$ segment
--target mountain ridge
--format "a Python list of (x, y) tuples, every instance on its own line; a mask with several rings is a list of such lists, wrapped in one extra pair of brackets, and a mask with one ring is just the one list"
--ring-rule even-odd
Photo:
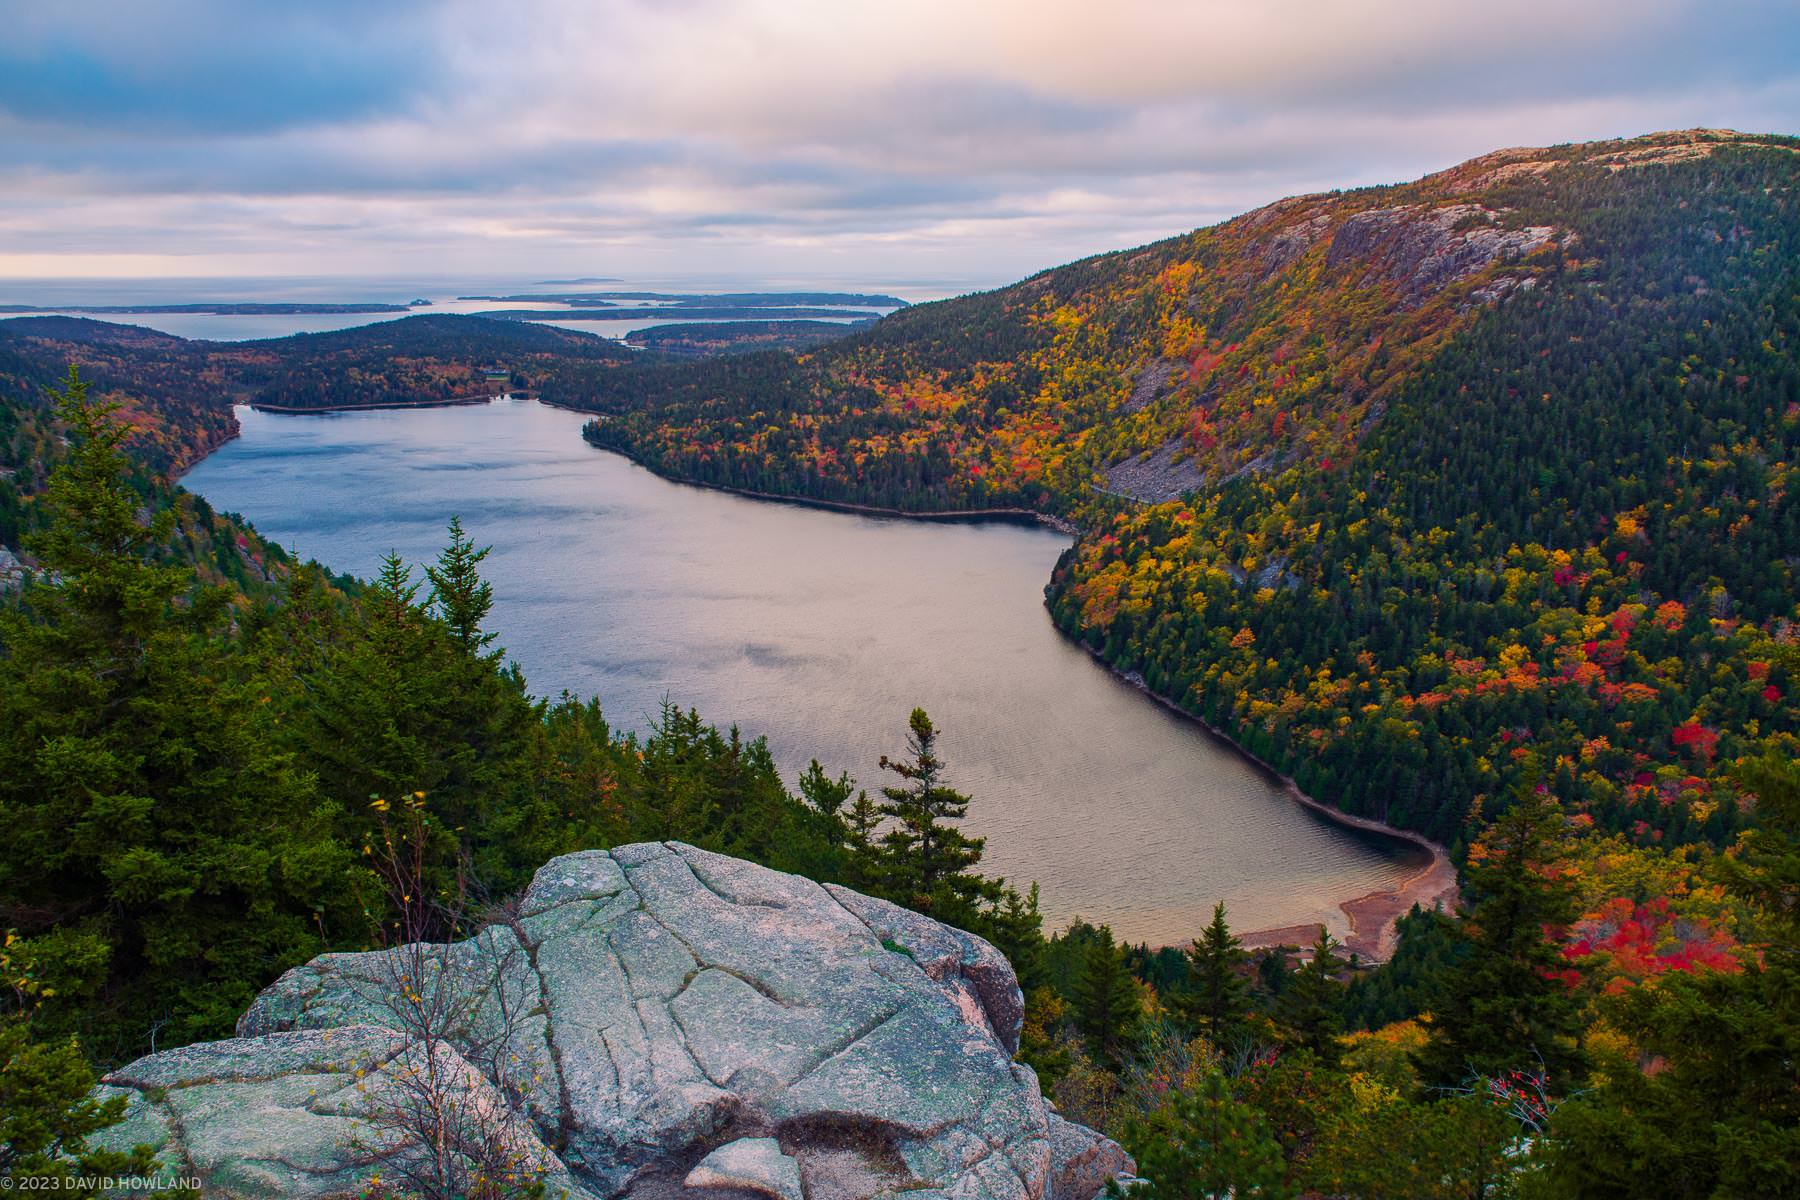
[(646, 371), (559, 373), (545, 397), (602, 413), (586, 436), (673, 478), (820, 501), (931, 511), (1019, 506), (1074, 519), (1086, 530), (1050, 581), (1052, 616), (1111, 665), (1230, 734), (1327, 802), (1457, 843), (1471, 810), (1498, 804), (1533, 771), (1548, 778), (1581, 817), (1637, 840), (1720, 841), (1747, 818), (1755, 800), (1731, 783), (1732, 763), (1766, 749), (1793, 748), (1799, 725), (1776, 649), (1792, 636), (1797, 512), (1788, 497), (1800, 396), (1790, 349), (1800, 331), (1799, 141), (1699, 129), (1582, 145), (1491, 152), (1411, 183), (1290, 198), (1193, 233), (1051, 269), (996, 291), (911, 307), (864, 332), (801, 355), (768, 354)]

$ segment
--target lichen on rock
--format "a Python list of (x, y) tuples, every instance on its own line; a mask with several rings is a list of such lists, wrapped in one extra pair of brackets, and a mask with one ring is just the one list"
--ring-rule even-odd
[[(1023, 1009), (1019, 988), (1005, 957), (983, 940), (882, 901), (674, 842), (571, 854), (546, 863), (510, 915), (468, 940), (433, 952), (473, 998), (438, 1050), (470, 1074), (471, 1094), (523, 1087), (526, 1121), (509, 1152), (541, 1174), (550, 1194), (583, 1197), (760, 1194), (809, 1200), (857, 1200), (904, 1191), (909, 1197), (993, 1197), (997, 1200), (1089, 1200), (1130, 1162), (1113, 1143), (1050, 1112), (1029, 1069), (1013, 1061)], [(380, 1133), (383, 1074), (417, 1051), (385, 995), (399, 950), (326, 955), (281, 977), (243, 1014), (236, 1039), (155, 1054), (106, 1077), (131, 1103), (113, 1141), (154, 1143), (172, 1172), (204, 1178), (209, 1196), (352, 1196), (410, 1150)], [(518, 1072), (490, 1069), (496, 1043)]]

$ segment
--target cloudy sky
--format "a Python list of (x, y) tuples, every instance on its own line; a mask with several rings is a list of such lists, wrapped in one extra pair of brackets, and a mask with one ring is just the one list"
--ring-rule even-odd
[(1294, 192), (1405, 179), (1500, 146), (1553, 143), (1700, 125), (1800, 133), (1800, 5), (1791, 0), (579, 0), (112, 0), (0, 0), (0, 276), (463, 275), (726, 275), (1001, 282), (1053, 263), (1178, 232)]

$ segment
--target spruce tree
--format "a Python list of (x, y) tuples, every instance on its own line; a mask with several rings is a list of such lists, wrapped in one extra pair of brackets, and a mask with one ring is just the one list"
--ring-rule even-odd
[[(73, 369), (56, 409), (71, 442), (44, 498), (46, 526), (28, 545), (47, 575), (0, 617), (0, 828), (0, 907), (35, 955), (83, 979), (36, 1018), (48, 1028), (80, 1028), (90, 1053), (104, 1060), (229, 1030), (239, 1012), (274, 973), (321, 950), (320, 935), (346, 912), (347, 852), (330, 837), (329, 812), (275, 736), (269, 685), (234, 648), (223, 594), (199, 587), (188, 569), (168, 563), (174, 523), (133, 490), (122, 447), (128, 432), (109, 404), (95, 403)], [(75, 945), (104, 947), (104, 954), (66, 954)]]
[(1465, 953), (1447, 975), (1430, 1008), (1431, 1040), (1418, 1062), (1425, 1082), (1446, 1086), (1462, 1085), (1472, 1075), (1497, 1076), (1511, 1070), (1547, 1069), (1555, 1082), (1566, 1082), (1580, 1059), (1574, 1044), (1580, 1017), (1578, 998), (1562, 977), (1570, 964), (1561, 957), (1556, 935), (1573, 917), (1572, 885), (1561, 873), (1567, 834), (1565, 817), (1556, 798), (1528, 777), (1520, 786), (1510, 807), (1471, 845), (1464, 875), (1474, 904), (1464, 922)]
[(1275, 1018), (1292, 1044), (1310, 1051), (1322, 1062), (1335, 1066), (1340, 1056), (1338, 1037), (1342, 1028), (1341, 1006), (1344, 987), (1335, 977), (1345, 965), (1336, 952), (1337, 941), (1322, 927), (1312, 947), (1310, 959), (1294, 972), (1275, 1006)]
[(1111, 1065), (1118, 1065), (1125, 1046), (1135, 1034), (1142, 1013), (1139, 993), (1109, 926), (1101, 925), (1086, 950), (1074, 987), (1074, 1014), (1076, 1025), (1096, 1057)]
[(492, 546), (475, 549), (465, 532), (458, 516), (452, 516), (448, 524), (449, 543), (441, 552), (436, 566), (426, 566), (426, 574), (432, 587), (431, 602), (465, 651), (471, 654), (484, 650), (498, 635), (482, 632), (481, 625), (493, 606), (493, 587), (479, 574), (479, 566), (491, 552)]
[(1230, 1083), (1218, 1069), (1209, 1069), (1195, 1086), (1177, 1091), (1156, 1112), (1128, 1123), (1124, 1138), (1135, 1159), (1142, 1182), (1128, 1190), (1109, 1180), (1107, 1195), (1116, 1198), (1128, 1196), (1152, 1200), (1290, 1200), (1299, 1193), (1287, 1179), (1287, 1164), (1279, 1142), (1259, 1111), (1233, 1096)]
[(25, 954), (22, 941), (8, 932), (0, 937), (0, 1192), (38, 1190), (62, 1196), (89, 1197), (109, 1193), (98, 1177), (149, 1176), (157, 1167), (150, 1146), (138, 1146), (130, 1153), (93, 1149), (87, 1142), (95, 1135), (120, 1123), (128, 1101), (122, 1094), (103, 1099), (93, 1094), (97, 1078), (74, 1038), (43, 1040), (34, 1036), (33, 1019), (37, 1007), (55, 993), (40, 977), (40, 964)]
[(903, 904), (952, 924), (967, 926), (975, 921), (980, 901), (997, 899), (997, 887), (972, 871), (983, 855), (984, 839), (967, 837), (951, 823), (965, 818), (970, 798), (946, 786), (936, 748), (938, 732), (923, 708), (915, 708), (909, 717), (908, 760), (894, 761), (882, 756), (879, 766), (899, 776), (903, 783), (883, 788), (879, 813), (895, 822), (882, 839), (887, 889)]
[[(361, 845), (367, 837), (371, 797), (393, 801), (423, 790), (441, 843), (435, 850), (438, 885), (449, 889), (471, 874), (481, 890), (499, 894), (522, 885), (542, 859), (543, 835), (533, 824), (549, 818), (541, 795), (530, 785), (531, 757), (542, 743), (541, 714), (518, 671), (463, 639), (420, 597), (421, 585), (398, 555), (390, 553), (323, 651), (303, 656), (304, 666), (287, 690), (293, 718), (282, 727), (291, 745), (306, 756), (326, 794), (337, 800), (347, 815), (342, 835)], [(309, 641), (303, 633), (290, 631), (289, 640)]]
[(1240, 940), (1231, 933), (1227, 923), (1224, 903), (1216, 903), (1212, 921), (1187, 951), (1187, 990), (1177, 996), (1178, 1008), (1204, 1032), (1215, 1047), (1221, 1047), (1239, 1026), (1248, 1007), (1248, 986), (1239, 970), (1247, 957)]
[(852, 887), (876, 894), (889, 894), (885, 872), (886, 862), (879, 837), (880, 827), (884, 819), (880, 805), (863, 789), (859, 789), (844, 815), (844, 845), (846, 853), (846, 880)]
[(457, 752), (459, 739), (443, 711), (447, 681), (443, 678), (450, 648), (443, 627), (418, 605), (419, 585), (397, 553), (384, 555), (377, 576), (362, 593), (345, 628), (339, 631), (330, 653), (316, 661), (312, 675), (298, 681), (299, 722), (294, 726), (297, 745), (309, 751), (322, 787), (356, 817), (371, 797), (399, 798), (420, 789), (436, 795), (453, 768), (448, 758)]
[(834, 779), (827, 774), (815, 757), (797, 780), (800, 797), (817, 812), (832, 820), (841, 822), (843, 807), (857, 789), (854, 782), (845, 771)]
[(1000, 900), (985, 911), (979, 932), (1000, 949), (1012, 965), (1021, 988), (1028, 992), (1046, 982), (1045, 958), (1046, 942), (1042, 929), (1042, 917), (1039, 907), (1039, 887), (1034, 881), (1023, 894), (1010, 885), (1003, 886)]

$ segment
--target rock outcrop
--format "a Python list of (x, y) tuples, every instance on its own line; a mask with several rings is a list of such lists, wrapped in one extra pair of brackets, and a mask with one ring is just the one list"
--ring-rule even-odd
[(1557, 231), (1548, 225), (1511, 228), (1498, 224), (1499, 213), (1476, 204), (1455, 204), (1436, 207), (1408, 205), (1358, 212), (1344, 219), (1333, 234), (1326, 259), (1328, 269), (1365, 267), (1364, 284), (1384, 280), (1397, 286), (1402, 305), (1412, 305), (1449, 284), (1470, 277), (1501, 260), (1523, 258), (1548, 244)]
[(1156, 504), (1179, 499), (1185, 494), (1203, 489), (1208, 483), (1206, 474), (1188, 452), (1192, 450), (1184, 436), (1170, 438), (1149, 452), (1122, 460), (1107, 469), (1105, 490), (1111, 494), (1145, 503)]
[(403, 1118), (424, 1077), (452, 1091), (460, 1111), (488, 1115), (499, 1159), (569, 1197), (769, 1197), (775, 1200), (856, 1200), (905, 1191), (908, 1197), (1086, 1200), (1131, 1164), (1115, 1144), (1050, 1112), (1029, 1069), (1013, 1062), (1022, 1018), (1021, 994), (1008, 962), (986, 941), (878, 900), (672, 842), (566, 855), (545, 865), (513, 912), (471, 939), (449, 946), (323, 956), (284, 975), (243, 1014), (236, 1039), (155, 1054), (106, 1077), (105, 1090), (128, 1097), (128, 1120), (107, 1135), (109, 1144), (153, 1144), (171, 1174), (202, 1177), (211, 1196), (320, 1198), (355, 1195), (378, 1173), (391, 1180), (419, 1167), (420, 1148)]

